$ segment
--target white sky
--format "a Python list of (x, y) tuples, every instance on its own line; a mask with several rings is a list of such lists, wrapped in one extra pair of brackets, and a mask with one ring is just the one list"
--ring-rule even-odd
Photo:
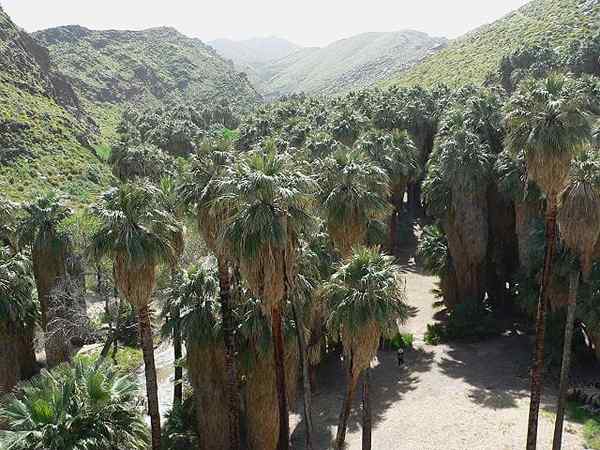
[(93, 29), (141, 29), (165, 25), (172, 26), (187, 35), (207, 41), (217, 38), (245, 39), (250, 37), (275, 35), (286, 38), (300, 45), (324, 45), (341, 38), (368, 31), (395, 31), (405, 29), (412, 29), (426, 32), (434, 36), (456, 37), (476, 27), (492, 21), (525, 4), (527, 0), (167, 0), (0, 0), (0, 4), (18, 25), (29, 31), (70, 24), (77, 24)]

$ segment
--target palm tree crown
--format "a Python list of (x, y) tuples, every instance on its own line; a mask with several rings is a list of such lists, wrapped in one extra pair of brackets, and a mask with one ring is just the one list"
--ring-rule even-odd
[(0, 410), (0, 418), (8, 424), (8, 430), (0, 433), (0, 446), (12, 450), (26, 450), (42, 448), (50, 450), (144, 450), (148, 444), (148, 435), (141, 411), (141, 404), (137, 398), (139, 387), (130, 376), (120, 376), (108, 366), (95, 367), (91, 362), (80, 361), (72, 365), (60, 366), (51, 372), (43, 371), (41, 375), (25, 384), (17, 396), (10, 398), (5, 407)]
[[(175, 250), (172, 239), (179, 229), (179, 225), (171, 215), (165, 213), (157, 204), (160, 194), (156, 187), (147, 182), (141, 183), (128, 183), (107, 192), (99, 203), (92, 208), (92, 212), (99, 220), (100, 226), (94, 235), (89, 251), (97, 260), (107, 255), (117, 261), (117, 269), (133, 271), (145, 269), (146, 275), (150, 275), (150, 280), (154, 280), (154, 267), (161, 262), (172, 262), (175, 257)], [(150, 298), (151, 291), (140, 297), (134, 291), (146, 286), (152, 290), (154, 283), (130, 283), (128, 277), (117, 277), (123, 294), (131, 301)], [(129, 293), (136, 294), (130, 297)]]
[(367, 159), (364, 153), (353, 150), (342, 150), (321, 162), (321, 174), (319, 182), (321, 189), (320, 201), (324, 211), (329, 233), (337, 249), (344, 255), (348, 255), (353, 245), (364, 241), (369, 221), (383, 219), (391, 212), (391, 206), (388, 200), (390, 191), (389, 178), (385, 171)]
[(399, 268), (393, 264), (393, 258), (383, 254), (376, 248), (358, 247), (350, 258), (342, 262), (338, 269), (324, 288), (324, 293), (328, 301), (331, 313), (328, 319), (328, 329), (335, 335), (340, 335), (346, 354), (351, 356), (353, 374), (357, 375), (367, 367), (376, 353), (381, 335), (395, 334), (398, 330), (398, 321), (405, 321), (408, 316), (404, 286), (400, 278)]
[(584, 88), (580, 82), (562, 74), (554, 74), (542, 80), (525, 80), (508, 104), (506, 119), (507, 133), (506, 146), (515, 153), (524, 151), (527, 162), (528, 178), (537, 184), (547, 194), (557, 194), (562, 188), (568, 174), (570, 162), (573, 156), (591, 137), (591, 122), (588, 113), (588, 101)]
[(264, 149), (258, 149), (248, 154), (235, 165), (221, 181), (223, 194), (219, 200), (228, 203), (234, 213), (228, 221), (225, 232), (225, 238), (231, 243), (233, 251), (240, 260), (241, 268), (254, 294), (268, 303), (277, 302), (284, 297), (285, 285), (289, 285), (293, 278), (294, 263), (297, 244), (301, 234), (309, 229), (313, 224), (311, 208), (314, 203), (316, 188), (314, 180), (298, 171), (293, 167), (291, 158), (286, 154), (277, 154), (268, 143)]

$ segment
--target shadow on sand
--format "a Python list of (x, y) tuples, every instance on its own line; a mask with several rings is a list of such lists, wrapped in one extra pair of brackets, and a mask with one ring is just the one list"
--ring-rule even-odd
[[(373, 428), (383, 419), (386, 412), (392, 405), (400, 400), (405, 393), (415, 389), (419, 381), (419, 373), (428, 371), (433, 363), (433, 352), (428, 352), (422, 349), (407, 351), (405, 358), (406, 362), (403, 367), (398, 367), (396, 352), (383, 350), (379, 352), (377, 360), (371, 371), (371, 401)], [(318, 366), (316, 390), (313, 395), (314, 448), (319, 449), (330, 448), (336, 433), (339, 415), (346, 388), (346, 379), (342, 361), (339, 354), (331, 354)], [(360, 382), (355, 397), (351, 414), (348, 423), (348, 433), (356, 431), (361, 427), (361, 408), (362, 382)], [(303, 419), (291, 434), (293, 449), (305, 449), (305, 429)], [(296, 412), (302, 415), (302, 398), (300, 392), (296, 406)]]

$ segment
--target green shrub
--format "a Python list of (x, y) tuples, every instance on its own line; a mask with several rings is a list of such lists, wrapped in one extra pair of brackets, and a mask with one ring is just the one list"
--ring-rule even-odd
[(439, 323), (429, 324), (428, 323), (426, 332), (424, 336), (424, 340), (427, 344), (432, 345), (438, 345), (443, 342), (446, 338), (445, 337), (445, 328), (443, 324)]
[(193, 396), (184, 401), (183, 405), (175, 405), (172, 410), (167, 413), (166, 422), (163, 429), (162, 449), (166, 450), (174, 449), (183, 450), (194, 450), (198, 448), (198, 438), (196, 434), (195, 427), (196, 422)]
[(396, 334), (393, 338), (386, 342), (395, 350), (401, 349), (409, 349), (413, 348), (414, 336), (412, 333), (403, 333), (399, 332), (401, 333)]

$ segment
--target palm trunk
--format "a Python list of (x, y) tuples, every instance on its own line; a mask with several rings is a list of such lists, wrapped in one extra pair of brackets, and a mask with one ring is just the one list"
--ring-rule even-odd
[(371, 450), (372, 446), (372, 418), (369, 392), (370, 384), (370, 368), (366, 368), (364, 372), (363, 381), (363, 396), (362, 400), (363, 406), (362, 435), (362, 450)]
[(295, 302), (292, 302), (292, 306), (295, 320), (299, 346), (302, 369), (303, 394), (304, 410), (304, 418), (306, 426), (306, 450), (313, 450), (312, 439), (313, 434), (312, 411), (312, 407), (311, 403), (312, 399), (312, 395), (309, 362), (308, 359), (306, 338), (304, 332), (304, 324), (302, 315), (298, 307)]
[(17, 353), (15, 350), (16, 339), (10, 325), (5, 321), (0, 321), (0, 398), (5, 394), (11, 392), (18, 382), (20, 377)]
[(538, 303), (536, 319), (536, 328), (535, 347), (531, 372), (531, 393), (526, 450), (535, 450), (537, 445), (537, 437), (538, 419), (542, 390), (542, 380), (544, 364), (544, 347), (547, 297), (547, 292), (551, 279), (553, 262), (556, 245), (556, 222), (557, 208), (556, 195), (549, 195), (547, 201), (547, 205), (545, 229), (545, 253), (542, 277), (538, 299)]
[(276, 379), (276, 385), (278, 401), (279, 415), (279, 427), (278, 450), (289, 450), (289, 421), (287, 399), (284, 360), (284, 346), (282, 322), (281, 313), (279, 305), (275, 305), (272, 309), (272, 332), (274, 348), (274, 352)]
[(175, 367), (174, 378), (174, 394), (173, 401), (174, 405), (181, 405), (183, 402), (183, 367), (181, 366), (182, 350), (182, 339), (179, 321), (180, 321), (180, 313), (178, 307), (174, 313), (174, 318), (175, 324), (173, 332), (173, 343)]
[(34, 336), (34, 325), (28, 325), (27, 327), (18, 338), (18, 350), (19, 363), (21, 375), (21, 379), (28, 379), (34, 376), (38, 372), (38, 368), (35, 351)]
[(148, 306), (144, 305), (138, 309), (138, 315), (141, 341), (144, 359), (147, 397), (148, 405), (148, 414), (151, 420), (152, 450), (161, 450), (161, 431), (158, 392), (154, 354), (153, 338)]
[(569, 382), (569, 377), (572, 341), (575, 317), (577, 295), (579, 284), (580, 272), (575, 272), (570, 275), (569, 294), (569, 299), (567, 309), (567, 317), (565, 327), (564, 344), (561, 370), (559, 396), (554, 433), (553, 446), (553, 450), (560, 450), (561, 448), (563, 425), (567, 393)]
[(344, 449), (347, 424), (351, 409), (358, 378), (352, 375), (352, 361), (350, 357), (347, 366), (348, 374), (347, 389), (340, 415), (336, 438), (335, 447), (336, 450), (340, 450)]
[(230, 438), (230, 450), (239, 450), (241, 445), (240, 438), (240, 418), (241, 400), (238, 383), (234, 331), (234, 322), (231, 301), (231, 293), (229, 267), (226, 261), (221, 256), (218, 260), (218, 268), (220, 292), (220, 297), (223, 325), (223, 333), (225, 349), (225, 370), (227, 378), (226, 384)]

